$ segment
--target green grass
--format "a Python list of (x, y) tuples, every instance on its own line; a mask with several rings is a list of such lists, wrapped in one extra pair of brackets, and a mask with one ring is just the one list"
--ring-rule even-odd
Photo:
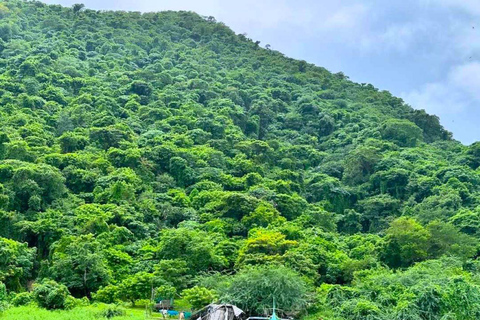
[[(0, 319), (11, 320), (95, 320), (106, 319), (101, 316), (101, 308), (92, 306), (75, 308), (71, 310), (66, 310), (50, 311), (32, 306), (27, 306), (25, 307), (18, 307), (9, 309), (2, 314), (0, 314)], [(127, 309), (127, 314), (126, 316), (111, 318), (114, 320), (145, 320), (145, 314), (144, 310), (134, 309)]]

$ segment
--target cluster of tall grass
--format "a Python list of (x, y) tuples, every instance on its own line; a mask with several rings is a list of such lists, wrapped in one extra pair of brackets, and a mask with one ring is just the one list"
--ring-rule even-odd
[[(109, 319), (120, 320), (145, 320), (145, 315), (144, 310), (138, 309), (125, 309), (122, 316), (115, 316), (115, 314), (108, 305), (89, 306), (85, 307), (79, 307), (69, 310), (57, 310), (51, 311), (37, 307), (33, 305), (25, 306), (11, 308), (0, 314), (0, 319), (11, 320), (88, 320)], [(112, 318), (108, 316), (112, 314)]]

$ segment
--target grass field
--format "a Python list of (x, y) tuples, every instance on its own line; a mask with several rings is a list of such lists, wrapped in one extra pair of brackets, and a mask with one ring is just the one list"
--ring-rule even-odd
[[(31, 306), (24, 307), (19, 307), (10, 309), (1, 314), (0, 315), (0, 319), (11, 320), (93, 320), (104, 319), (101, 314), (102, 308), (93, 306), (85, 307), (80, 307), (70, 310), (60, 311), (49, 311)], [(110, 318), (116, 320), (145, 320), (145, 312), (141, 309), (127, 309), (127, 314), (125, 316)]]

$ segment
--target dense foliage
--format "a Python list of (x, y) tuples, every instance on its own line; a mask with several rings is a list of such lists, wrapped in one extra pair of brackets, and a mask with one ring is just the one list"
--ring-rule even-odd
[[(233, 277), (230, 286), (225, 286), (226, 290), (224, 294), (225, 299), (238, 306), (248, 313), (265, 314), (271, 314), (272, 303), (278, 304), (285, 311), (292, 314), (305, 308), (307, 302), (304, 298), (306, 294), (306, 288), (301, 278), (294, 272), (285, 267), (271, 266), (269, 267), (253, 267), (241, 271)], [(221, 287), (216, 290), (222, 291)]]
[[(369, 84), (352, 83), (345, 75), (288, 58), (232, 31), (214, 19), (188, 12), (134, 13), (85, 10), (80, 4), (68, 9), (32, 1), (9, 0), (0, 2), (0, 290), (0, 309), (12, 302), (21, 306), (33, 299), (28, 293), (13, 299), (14, 294), (29, 290), (34, 280), (34, 299), (47, 308), (63, 308), (71, 296), (109, 302), (149, 299), (153, 288), (160, 298), (183, 297), (197, 308), (213, 299), (240, 301), (242, 292), (250, 289), (252, 302), (241, 306), (252, 312), (265, 312), (273, 294), (277, 297), (280, 309), (300, 315), (309, 312), (326, 319), (478, 319), (480, 298), (480, 269), (476, 260), (480, 233), (480, 142), (468, 147), (452, 139), (436, 117), (406, 105), (402, 100)], [(260, 280), (269, 277), (284, 282), (273, 288)]]
[(43, 307), (50, 310), (57, 309), (65, 309), (67, 305), (67, 300), (69, 296), (69, 292), (66, 286), (62, 284), (59, 284), (52, 280), (46, 280), (42, 282), (37, 284), (36, 283), (33, 293), (35, 299), (39, 306)]

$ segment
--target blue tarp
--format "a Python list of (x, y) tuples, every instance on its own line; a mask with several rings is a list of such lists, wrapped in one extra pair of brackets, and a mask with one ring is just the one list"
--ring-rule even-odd
[[(168, 310), (167, 313), (168, 311), (168, 316), (177, 316), (179, 315), (179, 311), (173, 310)], [(191, 312), (184, 312), (184, 315), (186, 319), (191, 317)], [(161, 313), (161, 309), (159, 312)]]

